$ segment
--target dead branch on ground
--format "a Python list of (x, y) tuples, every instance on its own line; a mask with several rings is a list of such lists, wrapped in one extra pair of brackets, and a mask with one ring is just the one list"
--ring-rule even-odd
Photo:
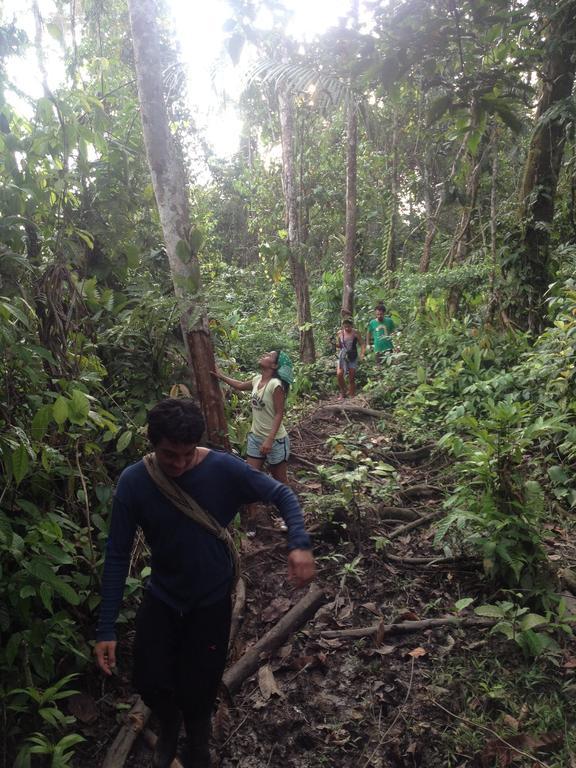
[(316, 612), (324, 600), (324, 592), (320, 588), (313, 584), (304, 597), (285, 614), (275, 626), (258, 641), (229, 669), (224, 674), (223, 683), (231, 695), (239, 690), (243, 682), (255, 672), (261, 664), (263, 655), (269, 653), (282, 645), (288, 637), (301, 628)]
[(401, 622), (394, 624), (385, 624), (384, 622), (366, 627), (342, 630), (326, 630), (319, 633), (320, 637), (327, 639), (357, 639), (371, 637), (376, 635), (380, 638), (388, 634), (417, 632), (444, 626), (467, 627), (492, 627), (498, 620), (491, 618), (463, 618), (455, 616), (449, 616), (441, 618)]
[(124, 764), (130, 752), (135, 741), (144, 728), (151, 714), (151, 710), (146, 706), (139, 696), (126, 717), (126, 721), (120, 730), (107, 752), (101, 768), (121, 768)]

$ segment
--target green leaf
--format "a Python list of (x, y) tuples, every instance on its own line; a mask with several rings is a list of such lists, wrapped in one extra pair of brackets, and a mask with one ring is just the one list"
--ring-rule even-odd
[(17, 449), (12, 452), (12, 471), (14, 479), (18, 486), (27, 473), (29, 468), (29, 457), (27, 449), (24, 445), (19, 445)]
[(49, 424), (52, 419), (53, 413), (53, 406), (49, 405), (44, 405), (38, 410), (33, 418), (31, 425), (31, 434), (33, 439), (37, 441), (41, 441), (46, 433)]
[(569, 478), (563, 467), (559, 465), (553, 465), (548, 470), (548, 474), (551, 480), (554, 485), (563, 485), (568, 482)]
[(124, 451), (128, 446), (132, 440), (133, 434), (131, 430), (126, 430), (128, 431), (123, 432), (119, 438), (117, 442), (116, 447), (117, 451), (120, 452)]
[(45, 582), (40, 584), (39, 592), (42, 603), (48, 612), (52, 614), (53, 612), (52, 599), (53, 595), (53, 591), (49, 584)]
[(64, 38), (63, 31), (62, 27), (58, 24), (53, 22), (46, 23), (46, 29), (51, 36), (57, 41), (62, 44), (64, 43)]
[(73, 389), (71, 400), (67, 402), (70, 421), (76, 424), (83, 425), (87, 420), (90, 408), (89, 400), (85, 393), (77, 389)]
[(457, 611), (462, 611), (474, 602), (474, 598), (467, 597), (457, 601), (455, 604)]
[(52, 411), (54, 419), (60, 427), (65, 422), (69, 415), (69, 408), (67, 399), (62, 396), (59, 396), (54, 403), (52, 407)]
[(202, 231), (197, 227), (193, 227), (190, 231), (188, 241), (190, 249), (193, 255), (199, 252), (204, 240), (204, 235)]
[(176, 246), (176, 255), (182, 263), (187, 264), (192, 257), (192, 252), (189, 245), (183, 240), (179, 240)]
[(530, 630), (536, 627), (541, 626), (548, 624), (548, 620), (543, 616), (533, 613), (529, 613), (523, 617), (520, 623), (521, 630), (524, 631)]
[(478, 615), (481, 616), (497, 618), (503, 618), (504, 613), (501, 607), (493, 605), (484, 605), (476, 608), (474, 612)]

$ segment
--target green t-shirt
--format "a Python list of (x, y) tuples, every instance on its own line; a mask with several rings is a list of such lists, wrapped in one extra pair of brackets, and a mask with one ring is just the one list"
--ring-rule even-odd
[(377, 352), (385, 351), (393, 349), (393, 343), (389, 335), (395, 330), (394, 322), (390, 316), (385, 316), (381, 322), (375, 318), (370, 321), (368, 328), (369, 336), (373, 339), (374, 350)]
[[(259, 387), (261, 380), (261, 375), (256, 375), (252, 381), (252, 423), (251, 430), (257, 437), (265, 439), (269, 436), (275, 416), (275, 410), (273, 396), (275, 390), (282, 385), (279, 379), (275, 378), (270, 379), (263, 387)], [(282, 422), (275, 436), (275, 439), (280, 439), (286, 436), (287, 432)]]

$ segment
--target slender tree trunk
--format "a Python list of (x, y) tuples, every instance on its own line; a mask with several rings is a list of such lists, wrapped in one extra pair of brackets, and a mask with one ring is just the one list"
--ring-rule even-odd
[[(342, 313), (352, 315), (354, 311), (355, 277), (355, 269), (357, 242), (357, 166), (358, 126), (356, 106), (351, 96), (347, 106), (347, 148), (346, 165), (345, 242), (343, 265), (343, 280)], [(352, 0), (351, 9), (352, 22), (355, 30), (358, 24), (359, 0)]]
[(397, 130), (396, 118), (395, 114), (393, 119), (392, 140), (392, 163), (390, 188), (391, 194), (391, 201), (389, 213), (390, 221), (388, 240), (386, 254), (386, 279), (387, 283), (390, 288), (394, 287), (398, 258), (397, 248), (398, 244), (398, 201), (399, 197), (398, 180), (398, 169)]
[(356, 108), (351, 98), (348, 105), (347, 126), (346, 191), (345, 244), (343, 266), (343, 285), (342, 308), (343, 312), (352, 315), (354, 310), (355, 274), (357, 223), (357, 140), (358, 130)]
[(566, 116), (559, 113), (554, 116), (546, 116), (550, 109), (571, 98), (576, 69), (576, 1), (566, 0), (558, 4), (549, 21), (548, 35), (543, 62), (541, 90), (536, 112), (536, 127), (532, 137), (526, 161), (520, 196), (520, 200), (523, 235), (516, 313), (516, 318), (522, 326), (534, 332), (541, 330), (544, 317), (544, 297), (551, 279), (549, 259), (550, 228), (553, 222), (556, 194), (566, 138)]
[[(215, 366), (214, 354), (207, 316), (201, 300), (199, 267), (197, 257), (188, 244), (190, 227), (190, 214), (185, 169), (176, 151), (170, 130), (169, 119), (164, 97), (156, 3), (152, 0), (128, 0), (135, 61), (136, 74), (145, 147), (176, 296), (185, 305), (181, 317), (181, 324), (196, 392), (206, 419), (208, 438), (212, 444), (228, 447), (227, 428), (219, 385), (210, 372)], [(194, 304), (190, 304), (187, 297), (192, 297)]]
[(424, 186), (423, 184), (424, 201), (426, 213), (426, 232), (424, 244), (419, 264), (419, 273), (427, 273), (429, 269), (431, 260), (432, 246), (436, 233), (437, 224), (436, 223), (439, 212), (439, 207), (434, 211), (433, 193), (428, 165), (428, 159), (426, 159), (422, 169)]
[(288, 233), (289, 255), (292, 279), (297, 301), (297, 318), (300, 331), (300, 359), (304, 362), (315, 362), (315, 350), (310, 305), (308, 279), (299, 236), (298, 212), (293, 144), (294, 132), (293, 109), (291, 98), (285, 89), (280, 89), (278, 94), (280, 118), (283, 168), (283, 182), (288, 224)]

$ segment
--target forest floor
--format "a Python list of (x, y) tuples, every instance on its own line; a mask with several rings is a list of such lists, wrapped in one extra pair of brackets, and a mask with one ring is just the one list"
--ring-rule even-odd
[[(538, 766), (576, 768), (575, 708), (576, 694), (576, 644), (573, 637), (564, 638), (560, 655), (527, 660), (517, 645), (475, 623), (472, 607), (458, 614), (454, 603), (465, 597), (475, 598), (474, 606), (504, 599), (502, 595), (488, 593), (480, 561), (449, 558), (434, 542), (434, 523), (450, 480), (450, 462), (432, 446), (406, 446), (393, 426), (383, 435), (381, 418), (371, 415), (362, 396), (342, 403), (323, 401), (292, 430), (291, 484), (302, 499), (319, 569), (317, 583), (325, 593), (324, 603), (312, 619), (263, 660), (261, 672), (246, 680), (231, 702), (223, 702), (215, 719), (214, 756), (218, 768), (351, 768), (473, 768)], [(243, 539), (243, 576), (247, 585), (246, 617), (230, 651), (232, 664), (306, 594), (286, 584), (286, 536), (265, 509), (255, 537)], [(76, 765), (98, 768), (134, 698), (127, 673), (90, 686), (99, 716), (81, 728), (87, 740), (76, 759)], [(546, 535), (552, 564), (576, 562), (573, 533), (568, 522), (551, 525)], [(440, 625), (399, 633), (388, 625), (459, 615), (470, 620), (470, 626)], [(125, 765), (129, 768), (149, 767), (152, 752), (138, 739)], [(342, 492), (329, 491), (323, 469), (334, 465), (336, 455), (342, 468)], [(340, 630), (371, 627), (366, 638), (334, 636)], [(357, 495), (346, 503), (346, 473), (352, 473)], [(388, 474), (373, 471), (379, 462)]]

